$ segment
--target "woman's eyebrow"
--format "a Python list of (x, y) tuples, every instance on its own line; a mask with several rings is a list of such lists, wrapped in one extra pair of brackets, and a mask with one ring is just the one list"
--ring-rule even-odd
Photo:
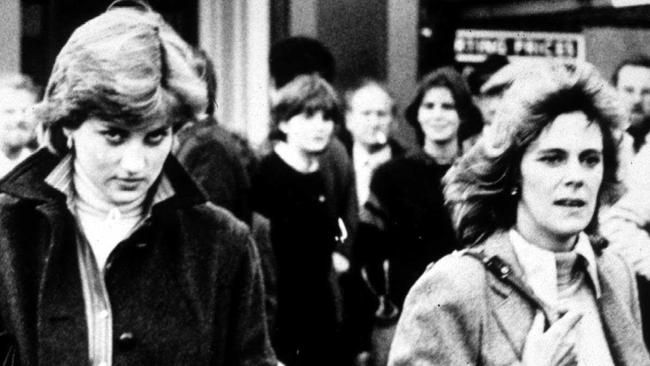
[(152, 134), (164, 132), (165, 132), (172, 127), (170, 126), (164, 125), (166, 126), (161, 126), (153, 129), (151, 130), (146, 131), (147, 134)]
[(547, 148), (542, 148), (537, 151), (539, 153), (565, 153), (566, 151), (565, 149), (554, 147), (551, 147)]

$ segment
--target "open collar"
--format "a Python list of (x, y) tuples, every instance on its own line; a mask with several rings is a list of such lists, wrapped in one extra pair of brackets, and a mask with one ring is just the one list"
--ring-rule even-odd
[[(46, 183), (66, 196), (66, 201), (69, 207), (73, 206), (74, 193), (73, 182), (73, 155), (67, 154), (54, 168), (51, 172), (45, 179)], [(146, 205), (145, 212), (146, 217), (153, 206), (174, 196), (175, 191), (166, 174), (162, 171), (159, 181), (155, 186), (155, 191), (150, 201), (144, 200), (151, 203)]]
[[(553, 304), (557, 303), (557, 272), (554, 252), (539, 247), (529, 242), (515, 230), (511, 229), (508, 233), (508, 237), (513, 247), (519, 263), (522, 267), (526, 281), (533, 289), (537, 295), (549, 304)], [(599, 280), (595, 255), (587, 235), (581, 232), (578, 236), (577, 242), (574, 249), (577, 255), (587, 262), (586, 271), (594, 290), (597, 299), (601, 297), (602, 292)]]
[[(26, 159), (0, 181), (0, 191), (20, 198), (44, 202), (61, 201), (65, 203), (67, 199), (67, 195), (50, 184), (45, 180), (53, 173), (57, 174), (48, 180), (65, 180), (64, 168), (59, 165), (66, 158), (55, 155), (44, 147)], [(170, 155), (163, 166), (163, 177), (169, 184), (163, 182), (163, 189), (157, 191), (156, 206), (189, 206), (207, 202), (207, 196), (202, 189), (198, 186), (175, 158)], [(61, 170), (55, 172), (57, 165)], [(170, 197), (170, 188), (174, 193)], [(156, 208), (152, 204), (152, 209)], [(66, 184), (64, 181), (59, 183)]]

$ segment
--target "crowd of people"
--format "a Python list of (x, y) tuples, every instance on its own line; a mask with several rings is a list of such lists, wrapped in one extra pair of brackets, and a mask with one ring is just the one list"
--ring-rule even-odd
[[(650, 187), (650, 57), (640, 56), (623, 61), (608, 82), (588, 62), (537, 61), (517, 64), (493, 55), (469, 74), (446, 65), (422, 77), (410, 103), (401, 109), (381, 79), (364, 76), (341, 91), (335, 90), (336, 62), (327, 48), (315, 38), (291, 37), (275, 43), (270, 50), (270, 135), (262, 149), (250, 148), (245, 138), (227, 130), (216, 118), (216, 68), (205, 52), (189, 45), (145, 2), (117, 0), (108, 10), (79, 27), (61, 49), (43, 92), (25, 74), (0, 77), (0, 316), (0, 359), (3, 365), (281, 365), (292, 366), (513, 365), (650, 365)], [(414, 143), (400, 140), (395, 133), (400, 117), (414, 132)]]

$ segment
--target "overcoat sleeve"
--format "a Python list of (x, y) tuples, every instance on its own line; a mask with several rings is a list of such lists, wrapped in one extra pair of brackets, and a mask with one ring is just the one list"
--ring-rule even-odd
[(412, 288), (406, 298), (403, 311), (397, 326), (396, 332), (390, 351), (389, 366), (415, 365), (420, 366), (445, 365), (478, 365), (479, 361), (483, 318), (487, 308), (485, 293), (485, 272), (477, 261), (456, 254), (445, 257), (428, 269)]
[(241, 258), (236, 278), (232, 289), (233, 303), (233, 315), (230, 320), (230, 329), (234, 330), (233, 337), (229, 337), (231, 341), (227, 348), (231, 354), (229, 364), (244, 366), (264, 366), (271, 365), (276, 366), (277, 362), (269, 340), (264, 308), (265, 308), (263, 283), (259, 256), (253, 240), (248, 236), (246, 246), (246, 254)]

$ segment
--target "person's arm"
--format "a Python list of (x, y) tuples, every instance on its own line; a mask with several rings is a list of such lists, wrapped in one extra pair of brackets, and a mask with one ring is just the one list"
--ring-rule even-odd
[(633, 268), (637, 275), (650, 279), (650, 237), (647, 232), (650, 227), (650, 188), (648, 184), (650, 177), (650, 145), (645, 145), (633, 159), (628, 164), (625, 182), (627, 190), (623, 197), (611, 207), (602, 209), (600, 216), (600, 232), (609, 242), (609, 250), (620, 254)]
[(227, 348), (230, 354), (228, 364), (244, 366), (269, 366), (278, 364), (270, 343), (266, 321), (263, 282), (259, 256), (252, 238), (246, 237), (245, 253), (240, 260), (236, 277), (232, 288), (233, 306), (231, 310), (230, 325), (232, 330)]

